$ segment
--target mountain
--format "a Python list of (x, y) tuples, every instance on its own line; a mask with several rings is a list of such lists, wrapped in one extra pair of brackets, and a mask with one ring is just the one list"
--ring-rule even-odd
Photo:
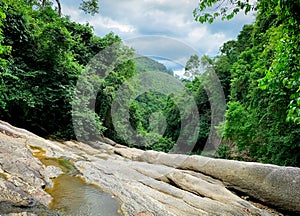
[(152, 71), (153, 72), (158, 71), (156, 72), (161, 72), (169, 74), (173, 76), (174, 75), (172, 70), (168, 70), (165, 65), (162, 64), (148, 57), (142, 56), (141, 56), (137, 58), (136, 57), (135, 61), (137, 69), (137, 72), (140, 73), (148, 72)]

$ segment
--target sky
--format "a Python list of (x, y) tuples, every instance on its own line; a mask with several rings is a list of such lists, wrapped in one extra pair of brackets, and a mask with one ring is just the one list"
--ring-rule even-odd
[(113, 32), (121, 37), (125, 43), (129, 41), (129, 45), (133, 46), (142, 55), (156, 56), (162, 59), (164, 58), (173, 60), (178, 63), (184, 65), (188, 58), (193, 52), (202, 55), (216, 56), (219, 52), (219, 49), (223, 43), (236, 38), (243, 25), (254, 22), (254, 15), (249, 15), (239, 14), (233, 19), (229, 21), (224, 21), (218, 20), (211, 24), (204, 24), (194, 21), (193, 15), (193, 11), (198, 5), (198, 0), (99, 0), (100, 13), (93, 16), (85, 14), (79, 7), (81, 0), (61, 0), (63, 15), (69, 15), (71, 19), (77, 22), (84, 23), (89, 22), (94, 28), (95, 35), (102, 36), (110, 32)]

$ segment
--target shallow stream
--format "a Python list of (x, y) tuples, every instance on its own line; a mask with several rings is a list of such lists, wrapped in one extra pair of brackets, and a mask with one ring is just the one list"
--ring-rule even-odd
[(34, 156), (40, 160), (45, 166), (50, 166), (50, 165), (59, 167), (65, 174), (60, 175), (56, 178), (52, 180), (54, 185), (54, 188), (47, 188), (46, 191), (54, 198), (49, 206), (50, 209), (59, 211), (63, 216), (121, 216), (119, 209), (120, 205), (118, 200), (113, 198), (110, 194), (104, 193), (101, 189), (96, 186), (92, 185), (86, 183), (82, 178), (74, 176), (78, 172), (73, 163), (66, 159), (62, 157), (58, 158), (50, 158), (46, 157), (46, 151), (39, 147), (34, 146), (30, 146)]
[(61, 175), (53, 180), (54, 187), (46, 191), (54, 198), (52, 202), (49, 207), (54, 210), (58, 210), (62, 215), (79, 216), (120, 216), (119, 210), (119, 204), (118, 200), (112, 198), (112, 196), (108, 194), (103, 192), (95, 186), (86, 184), (81, 178), (67, 175)]

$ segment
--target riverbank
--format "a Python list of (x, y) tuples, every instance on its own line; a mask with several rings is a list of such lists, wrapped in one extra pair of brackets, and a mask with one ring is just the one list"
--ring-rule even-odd
[(169, 154), (128, 148), (117, 144), (106, 139), (91, 146), (86, 144), (74, 141), (61, 142), (46, 140), (27, 131), (0, 121), (0, 186), (1, 190), (0, 199), (0, 215), (43, 215), (57, 215), (62, 214), (54, 209), (50, 209), (53, 197), (46, 191), (53, 187), (55, 182), (62, 173), (81, 178), (88, 185), (94, 185), (102, 192), (118, 202), (115, 213), (127, 216), (150, 215), (190, 215), (223, 215), (280, 215), (280, 213), (269, 207), (270, 205), (287, 214), (300, 214), (300, 168), (287, 167), (214, 159), (204, 157)]

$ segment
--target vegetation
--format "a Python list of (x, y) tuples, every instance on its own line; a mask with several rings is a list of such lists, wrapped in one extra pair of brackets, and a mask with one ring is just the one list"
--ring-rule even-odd
[[(186, 73), (193, 79), (180, 81), (183, 90), (182, 94), (165, 94), (158, 89), (165, 83), (156, 83), (156, 89), (139, 94), (135, 88), (142, 89), (144, 84), (134, 78), (139, 75), (147, 77), (147, 71), (156, 72), (157, 76), (172, 76), (172, 71), (166, 69), (163, 65), (144, 57), (136, 58), (134, 50), (123, 45), (119, 37), (111, 33), (101, 38), (94, 35), (92, 26), (75, 23), (52, 8), (48, 1), (8, 0), (0, 0), (0, 119), (30, 130), (42, 136), (64, 139), (78, 139), (86, 141), (92, 141), (104, 135), (126, 145), (162, 151), (190, 152), (194, 154), (201, 153), (207, 143), (212, 131), (216, 130), (216, 122), (212, 122), (212, 116), (221, 119), (225, 108), (214, 103), (215, 97), (219, 97), (213, 86), (208, 85), (209, 70), (213, 69), (220, 80), (227, 104), (226, 119), (217, 129), (223, 139), (216, 153), (219, 157), (295, 166), (300, 166), (300, 98), (299, 13), (300, 1), (277, 1), (259, 0), (256, 5), (250, 5), (249, 1), (232, 1), (202, 0), (194, 13), (196, 20), (200, 22), (213, 22), (219, 15), (224, 19), (231, 19), (238, 11), (243, 10), (247, 13), (253, 10), (257, 11), (256, 20), (253, 24), (244, 26), (236, 40), (228, 41), (220, 48), (221, 54), (215, 58), (192, 56), (185, 66)], [(81, 6), (84, 10), (97, 9), (94, 1), (83, 1)], [(220, 10), (213, 13), (205, 14), (206, 8), (216, 6)], [(222, 2), (235, 3), (231, 10), (222, 6)], [(202, 64), (212, 65), (202, 72), (198, 66)], [(138, 95), (134, 100), (124, 100), (128, 95)], [(127, 82), (133, 83), (127, 89), (122, 85)], [(118, 92), (119, 88), (125, 89), (121, 98)], [(118, 106), (118, 116), (111, 111)], [(129, 119), (131, 130), (126, 127)], [(188, 103), (192, 98), (195, 103)], [(136, 142), (131, 142), (133, 136)], [(192, 95), (191, 99), (185, 95)]]
[[(251, 8), (257, 10), (256, 20), (254, 24), (244, 26), (236, 41), (229, 41), (224, 44), (221, 49), (222, 54), (215, 59), (216, 70), (225, 72), (227, 76), (224, 81), (226, 89), (230, 86), (230, 91), (228, 99), (228, 109), (226, 113), (226, 122), (220, 127), (224, 139), (219, 151), (219, 156), (226, 157), (230, 156), (236, 158), (246, 160), (253, 160), (267, 163), (300, 166), (300, 92), (299, 33), (299, 13), (300, 1), (274, 1), (260, 0), (253, 8), (248, 1), (231, 1), (239, 9), (233, 9), (233, 13), (225, 8), (221, 9), (225, 14), (231, 13), (224, 18), (230, 18), (240, 9), (245, 9), (246, 14)], [(195, 20), (212, 22), (218, 14), (204, 15), (206, 14), (196, 14)], [(201, 2), (199, 7), (196, 11), (200, 12), (218, 2), (208, 0)]]
[[(102, 38), (96, 37), (93, 33), (93, 29), (88, 25), (82, 25), (70, 21), (68, 17), (59, 17), (55, 11), (49, 7), (39, 10), (32, 10), (36, 2), (20, 1), (5, 1), (1, 0), (1, 72), (0, 87), (1, 89), (0, 118), (19, 126), (26, 128), (44, 136), (51, 135), (68, 139), (75, 138), (73, 130), (71, 113), (72, 107), (71, 103), (75, 89), (76, 81), (83, 71), (84, 66), (89, 62), (91, 58), (106, 47), (115, 44), (121, 44), (120, 38), (111, 33)], [(106, 82), (106, 88), (112, 87), (114, 83)], [(122, 76), (122, 74), (114, 74), (117, 76)], [(86, 117), (91, 113), (85, 113)], [(124, 64), (124, 67), (130, 66)]]
[[(98, 0), (82, 0), (82, 1), (79, 8), (83, 10), (84, 12), (89, 14), (94, 15), (99, 12), (99, 9)], [(47, 7), (52, 6), (52, 2), (51, 1), (43, 0), (37, 0), (37, 2), (35, 2), (36, 6), (41, 7), (39, 8), (43, 9)], [(55, 0), (57, 4), (57, 11), (59, 18), (62, 14), (61, 0)]]
[(166, 68), (166, 66), (148, 57), (141, 56), (137, 56), (135, 59), (135, 62), (137, 73), (152, 72), (161, 72), (166, 73), (172, 75), (173, 75), (173, 71)]

